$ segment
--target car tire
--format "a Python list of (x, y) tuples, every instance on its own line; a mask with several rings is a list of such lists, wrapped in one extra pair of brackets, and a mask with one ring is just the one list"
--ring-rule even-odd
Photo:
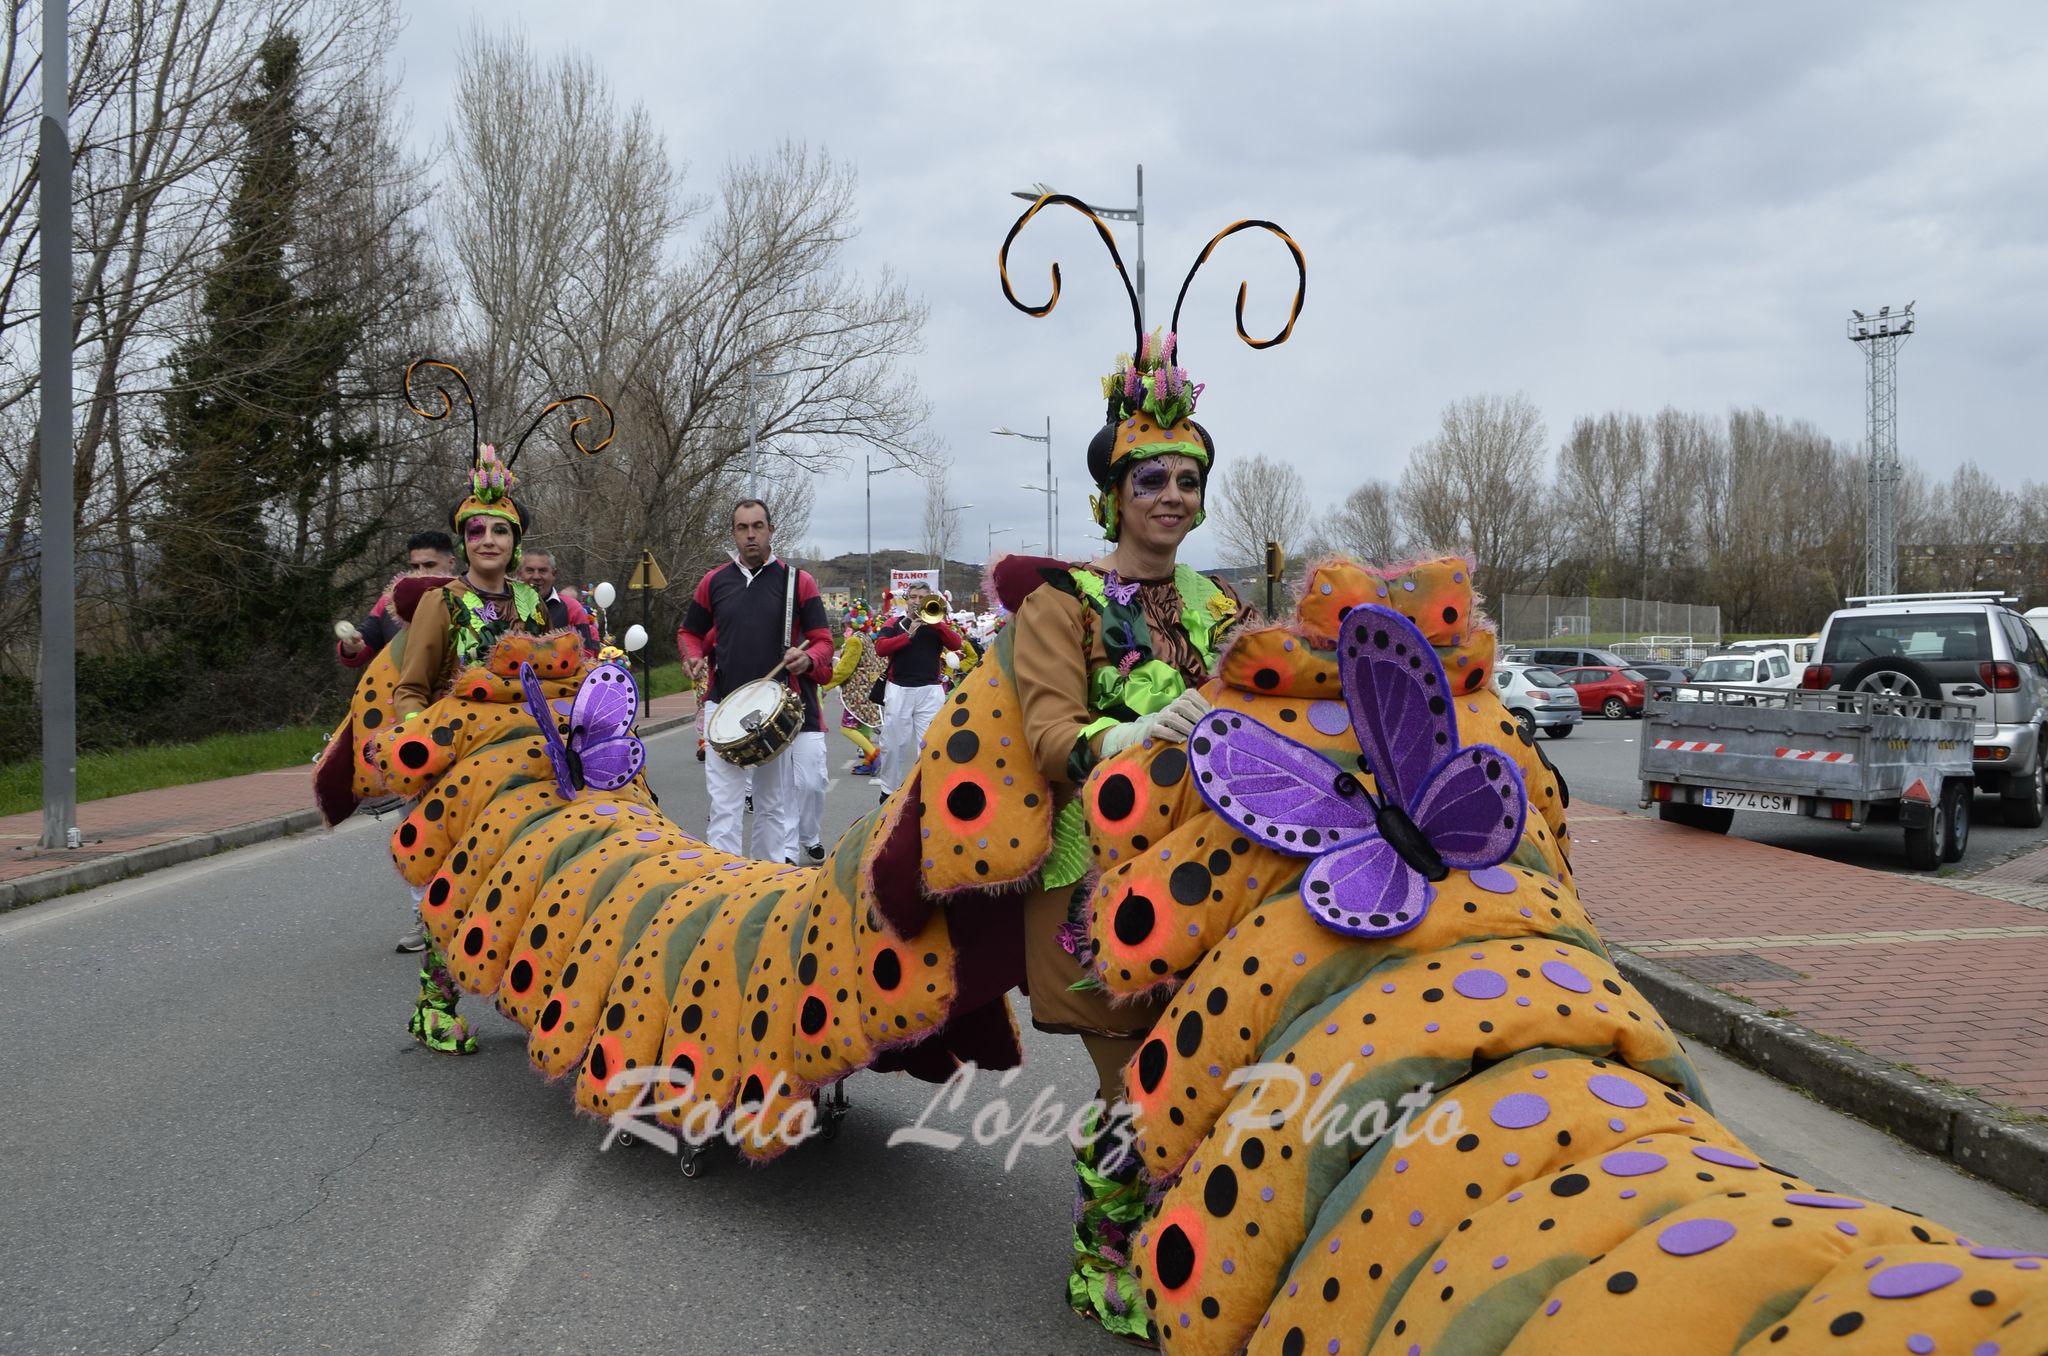
[(1523, 738), (1528, 741), (1533, 742), (1537, 727), (1532, 714), (1525, 710), (1515, 710), (1513, 714), (1520, 728)]
[(1967, 848), (1970, 831), (1974, 784), (1968, 777), (1949, 780), (1944, 791), (1946, 831), (1943, 836), (1941, 856), (1943, 861), (1951, 863), (1961, 860)]
[[(1889, 656), (1868, 659), (1852, 668), (1836, 686), (1844, 692), (1865, 691), (1892, 693), (1906, 699), (1905, 714), (1916, 716), (1938, 716), (1939, 705), (1914, 706), (1912, 698), (1926, 698), (1931, 704), (1942, 700), (1942, 685), (1927, 666), (1915, 660)], [(1838, 709), (1852, 709), (1853, 703), (1838, 702)]]
[(2015, 787), (2009, 782), (2001, 809), (2002, 822), (2009, 826), (2032, 829), (2041, 827), (2048, 812), (2048, 749), (2037, 739), (2035, 765), (2023, 782), (2016, 776), (2018, 795), (2014, 794)]
[(1545, 728), (1544, 732), (1550, 739), (1565, 739), (1572, 733), (1573, 725), (1556, 725)]
[(1603, 717), (1610, 720), (1617, 720), (1624, 719), (1628, 713), (1626, 705), (1619, 697), (1610, 697), (1604, 701), (1601, 709)]

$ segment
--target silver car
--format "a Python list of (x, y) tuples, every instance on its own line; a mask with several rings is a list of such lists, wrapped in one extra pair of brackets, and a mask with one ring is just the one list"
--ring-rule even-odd
[(1801, 687), (1889, 692), (1903, 697), (1942, 698), (1971, 705), (1976, 715), (1971, 764), (1978, 790), (2001, 796), (2004, 822), (2022, 827), (2040, 827), (2048, 810), (2048, 667), (2048, 648), (2007, 599), (1994, 592), (1902, 595), (1849, 599), (1851, 605), (1832, 614), (1824, 627), (1816, 661), (1805, 669)]
[(1496, 664), (1495, 690), (1501, 701), (1525, 728), (1532, 732), (1539, 729), (1553, 739), (1565, 739), (1584, 717), (1577, 692), (1556, 673), (1544, 667), (1501, 662)]

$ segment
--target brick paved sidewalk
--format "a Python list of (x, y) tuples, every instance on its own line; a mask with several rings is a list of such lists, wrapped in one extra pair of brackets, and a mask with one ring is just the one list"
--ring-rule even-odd
[[(40, 810), (0, 817), (0, 881), (16, 880), (181, 839), (215, 833), (313, 808), (310, 764), (80, 803), (77, 819), (85, 844), (78, 850), (47, 850), (36, 847), (42, 826)], [(695, 694), (679, 693), (653, 700), (644, 723), (694, 716)]]
[[(1870, 871), (1750, 841), (1683, 828), (1580, 802), (1572, 806), (1573, 865), (1583, 899), (1606, 939), (1879, 1057), (2027, 1111), (2048, 1113), (2048, 912), (1952, 887), (1934, 878)], [(2020, 886), (2048, 878), (2048, 845), (1995, 869), (2001, 880)]]

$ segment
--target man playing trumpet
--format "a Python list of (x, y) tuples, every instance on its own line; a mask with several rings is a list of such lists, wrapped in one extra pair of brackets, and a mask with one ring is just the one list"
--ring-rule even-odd
[(923, 733), (939, 712), (944, 696), (942, 678), (944, 654), (961, 649), (962, 638), (947, 620), (946, 600), (915, 582), (905, 591), (906, 613), (885, 626), (875, 638), (875, 652), (888, 660), (880, 745), (881, 755), (876, 777), (882, 800), (895, 790), (913, 764)]

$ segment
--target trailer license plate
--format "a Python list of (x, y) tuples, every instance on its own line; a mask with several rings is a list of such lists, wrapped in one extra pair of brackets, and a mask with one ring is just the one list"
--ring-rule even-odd
[(1713, 807), (1787, 814), (1799, 814), (1796, 798), (1789, 795), (1714, 788), (1709, 788), (1703, 791), (1702, 804)]

